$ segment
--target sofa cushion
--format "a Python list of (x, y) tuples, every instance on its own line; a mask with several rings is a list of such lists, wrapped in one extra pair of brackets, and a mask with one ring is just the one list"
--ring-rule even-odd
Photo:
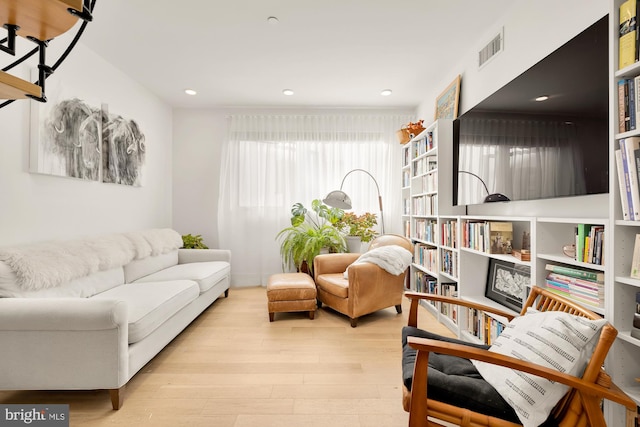
[(124, 266), (125, 283), (131, 283), (140, 278), (172, 266), (177, 265), (178, 261), (178, 250), (176, 249), (164, 254), (146, 257), (146, 258), (135, 260)]
[(196, 282), (189, 280), (178, 280), (174, 281), (127, 284), (116, 287), (92, 297), (96, 298), (123, 301), (127, 303), (128, 311), (128, 343), (134, 343), (143, 339), (188, 304), (199, 296), (199, 288)]
[(77, 278), (61, 285), (54, 287), (35, 290), (25, 289), (18, 284), (18, 279), (15, 273), (6, 263), (0, 261), (0, 297), (29, 298), (56, 298), (75, 297), (86, 298), (123, 284), (124, 282), (124, 273), (122, 267), (115, 268), (108, 270), (96, 272), (84, 277)]
[(221, 261), (213, 261), (211, 262), (198, 262), (175, 265), (143, 277), (134, 281), (134, 283), (159, 282), (183, 279), (193, 280), (198, 283), (201, 294), (211, 289), (217, 283), (228, 275), (230, 271), (230, 263)]
[(348, 280), (344, 278), (342, 273), (332, 273), (330, 274), (323, 274), (319, 275), (316, 279), (316, 286), (324, 291), (341, 298), (348, 298), (348, 294), (349, 284)]

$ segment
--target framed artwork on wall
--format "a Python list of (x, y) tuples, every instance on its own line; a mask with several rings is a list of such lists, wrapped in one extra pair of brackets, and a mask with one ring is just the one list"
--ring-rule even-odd
[(435, 112), (435, 120), (442, 118), (449, 119), (454, 119), (458, 117), (458, 108), (460, 92), (461, 78), (459, 74), (436, 99)]
[(530, 287), (531, 275), (529, 266), (522, 265), (497, 259), (490, 258), (485, 294), (486, 297), (507, 307), (517, 312), (522, 311), (523, 302), (527, 295)]
[(141, 178), (146, 152), (145, 135), (136, 121), (110, 112), (107, 102), (89, 101), (54, 79), (47, 89), (48, 101), (45, 103), (31, 101), (30, 172), (34, 173), (76, 178), (86, 180), (135, 186), (141, 186)]

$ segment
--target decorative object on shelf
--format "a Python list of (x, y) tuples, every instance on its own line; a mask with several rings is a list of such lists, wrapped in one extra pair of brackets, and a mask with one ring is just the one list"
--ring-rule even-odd
[(207, 245), (205, 245), (202, 236), (198, 235), (186, 234), (187, 235), (182, 235), (183, 245), (182, 247), (186, 249), (209, 249)]
[(312, 202), (312, 212), (308, 211), (302, 203), (295, 203), (291, 209), (291, 226), (280, 231), (275, 238), (281, 242), (280, 250), (283, 271), (287, 271), (289, 267), (295, 267), (299, 271), (313, 274), (313, 259), (324, 250), (328, 252), (345, 252), (345, 241), (339, 229), (334, 226), (344, 214), (341, 208), (330, 208), (319, 200), (315, 198)]
[[(88, 22), (92, 21), (92, 13), (96, 0), (65, 0), (57, 1), (23, 0), (19, 2), (12, 0), (0, 0), (0, 23), (7, 31), (7, 37), (0, 42), (0, 51), (16, 57), (16, 37), (21, 36), (35, 43), (37, 47), (24, 54), (18, 59), (0, 71), (0, 98), (9, 100), (0, 105), (0, 109), (18, 99), (30, 98), (40, 102), (46, 102), (45, 81), (59, 66), (76, 44), (83, 32)], [(68, 31), (74, 26), (79, 18), (83, 21), (74, 38), (53, 66), (46, 65), (46, 49), (51, 41), (56, 37)], [(33, 84), (10, 74), (6, 72), (30, 58), (38, 52), (38, 80)]]
[(490, 240), (489, 253), (494, 254), (508, 254), (512, 253), (513, 231), (513, 223), (506, 221), (490, 221), (488, 224), (489, 238)]
[(400, 143), (401, 144), (405, 144), (424, 130), (423, 124), (424, 120), (420, 120), (414, 123), (410, 122), (406, 125), (405, 125), (399, 130), (395, 132)]
[(323, 200), (324, 203), (335, 208), (344, 209), (352, 209), (352, 205), (350, 197), (342, 190), (345, 180), (351, 173), (358, 171), (363, 172), (369, 176), (373, 181), (376, 187), (379, 202), (380, 216), (381, 234), (385, 234), (382, 200), (378, 183), (372, 174), (363, 169), (353, 169), (346, 174), (343, 178), (339, 190), (331, 191)]
[(522, 309), (522, 303), (526, 296), (526, 292), (530, 286), (530, 267), (519, 265), (501, 260), (490, 258), (485, 295), (488, 298), (518, 312)]
[(530, 261), (531, 259), (531, 255), (529, 250), (523, 249), (519, 249), (521, 250), (512, 250), (512, 254), (513, 256), (521, 261)]
[(562, 249), (564, 255), (573, 259), (575, 259), (576, 253), (576, 245), (574, 244), (567, 244), (569, 245), (564, 245)]
[(459, 74), (436, 99), (435, 110), (435, 120), (443, 118), (448, 119), (456, 119), (458, 116), (458, 109), (461, 78)]
[(500, 193), (490, 193), (486, 184), (483, 179), (479, 176), (471, 172), (461, 170), (457, 172), (467, 174), (468, 174), (477, 178), (483, 185), (487, 194), (483, 202), (484, 203), (498, 202), (507, 201), (511, 201), (508, 197)]

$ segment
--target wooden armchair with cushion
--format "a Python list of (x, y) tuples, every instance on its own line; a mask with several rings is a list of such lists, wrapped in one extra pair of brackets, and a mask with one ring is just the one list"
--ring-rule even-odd
[[(391, 234), (385, 234), (376, 238), (371, 242), (368, 252), (364, 254), (354, 253), (322, 254), (314, 257), (314, 277), (317, 289), (317, 297), (320, 308), (323, 303), (341, 313), (346, 315), (350, 318), (352, 327), (356, 327), (359, 317), (394, 305), (398, 313), (403, 312), (401, 307), (407, 270), (406, 266), (397, 275), (389, 272), (379, 265), (369, 262), (355, 262), (360, 259), (380, 251), (384, 251), (383, 247), (395, 245), (409, 252), (408, 258), (409, 264), (413, 253), (413, 247), (411, 241), (403, 236)], [(348, 267), (348, 278), (343, 277)]]
[[(606, 427), (601, 407), (602, 400), (607, 399), (627, 407), (627, 425), (632, 427), (637, 405), (612, 382), (602, 367), (608, 352), (617, 334), (617, 330), (598, 315), (566, 299), (534, 286), (519, 317), (500, 310), (451, 297), (413, 293), (407, 293), (411, 303), (408, 325), (403, 328), (403, 406), (410, 414), (409, 426), (440, 426), (440, 420), (462, 426), (516, 427), (521, 426)], [(456, 304), (504, 316), (510, 321), (491, 347), (443, 337), (417, 328), (418, 302), (421, 298)]]

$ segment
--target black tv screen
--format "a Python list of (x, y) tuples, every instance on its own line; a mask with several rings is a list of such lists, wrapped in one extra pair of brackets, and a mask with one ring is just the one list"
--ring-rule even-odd
[[(512, 201), (608, 193), (609, 143), (608, 139), (609, 99), (609, 87), (608, 16), (605, 16), (455, 120), (453, 133), (454, 137), (453, 205), (481, 204), (489, 193), (501, 193)], [(535, 101), (542, 96), (548, 97), (546, 101)]]

